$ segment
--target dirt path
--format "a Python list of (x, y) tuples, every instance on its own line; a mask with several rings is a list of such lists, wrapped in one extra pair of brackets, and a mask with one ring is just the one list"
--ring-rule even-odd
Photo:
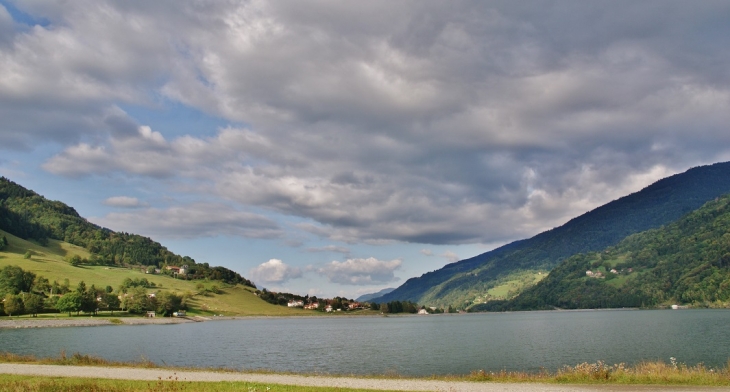
[(282, 384), (289, 385), (352, 388), (383, 390), (418, 391), (491, 392), (528, 392), (545, 391), (549, 392), (568, 391), (667, 391), (678, 392), (717, 391), (730, 391), (730, 388), (651, 386), (604, 385), (600, 386), (578, 385), (524, 384), (453, 382), (429, 380), (388, 379), (372, 379), (348, 377), (305, 376), (291, 375), (210, 372), (200, 371), (180, 371), (161, 369), (117, 368), (25, 364), (14, 364), (2, 363), (0, 367), (0, 373), (57, 377), (70, 377), (145, 380), (155, 381), (160, 380), (195, 381), (213, 382), (218, 381), (243, 381), (267, 384)]

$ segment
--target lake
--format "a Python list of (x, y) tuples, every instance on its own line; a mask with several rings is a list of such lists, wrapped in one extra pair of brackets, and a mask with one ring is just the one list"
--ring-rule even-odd
[(553, 372), (562, 366), (601, 360), (611, 364), (622, 362), (631, 364), (644, 360), (663, 360), (668, 363), (671, 356), (688, 365), (700, 363), (713, 367), (724, 366), (730, 356), (730, 310), (603, 310), (599, 311), (559, 311), (417, 316), (361, 317), (259, 318), (165, 325), (120, 326), (0, 330), (0, 351), (56, 358), (63, 349), (69, 355), (75, 352), (97, 356), (112, 360), (133, 361), (145, 358), (159, 364), (195, 367), (223, 367), (237, 369), (268, 369), (280, 371), (344, 374), (382, 374), (395, 372), (403, 375), (464, 374), (480, 369), (488, 371), (509, 370), (537, 371), (542, 367)]

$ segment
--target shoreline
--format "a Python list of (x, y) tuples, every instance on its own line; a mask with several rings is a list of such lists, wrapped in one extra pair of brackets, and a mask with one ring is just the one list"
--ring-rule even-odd
[[(187, 323), (198, 322), (195, 320), (180, 318), (162, 318), (125, 317), (121, 318), (107, 317), (89, 317), (87, 318), (38, 318), (34, 319), (30, 318), (7, 320), (0, 320), (0, 329), (48, 328), (65, 327), (85, 327), (104, 326), (127, 325), (163, 325)], [(111, 319), (119, 320), (121, 323), (111, 321)]]
[[(276, 318), (287, 319), (316, 318), (323, 317), (318, 315), (284, 316), (251, 315), (253, 316), (214, 316), (158, 317), (154, 318), (138, 317), (116, 317), (112, 316), (48, 318), (26, 318), (0, 319), (0, 330), (7, 329), (40, 328), (69, 327), (119, 326), (122, 325), (166, 325), (213, 321), (239, 320), (252, 319), (272, 319)], [(384, 317), (380, 315), (349, 315), (345, 316), (336, 316), (337, 318), (376, 317)], [(119, 322), (112, 322), (112, 320)]]

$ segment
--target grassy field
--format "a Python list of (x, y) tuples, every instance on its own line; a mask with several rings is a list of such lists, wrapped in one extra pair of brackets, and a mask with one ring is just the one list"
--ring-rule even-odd
[(489, 299), (509, 299), (515, 296), (519, 292), (527, 287), (534, 285), (547, 276), (547, 272), (539, 271), (521, 271), (503, 278), (499, 285), (494, 287), (487, 292)]
[[(82, 280), (87, 286), (95, 285), (101, 289), (108, 285), (115, 289), (127, 278), (134, 279), (146, 278), (150, 282), (154, 282), (157, 287), (148, 291), (167, 290), (181, 294), (190, 293), (194, 296), (187, 302), (192, 309), (188, 312), (192, 315), (259, 316), (296, 316), (322, 314), (318, 312), (273, 305), (258, 298), (254, 293), (254, 289), (240, 285), (232, 286), (217, 281), (189, 281), (176, 279), (165, 275), (145, 274), (141, 269), (133, 269), (103, 266), (71, 266), (64, 258), (70, 255), (77, 255), (87, 259), (90, 255), (85, 249), (60, 241), (50, 240), (47, 246), (41, 246), (33, 242), (26, 241), (0, 230), (0, 236), (5, 235), (10, 245), (0, 253), (0, 268), (9, 265), (15, 265), (63, 285), (66, 278), (73, 289)], [(200, 294), (196, 286), (202, 282), (207, 290), (216, 285), (220, 290), (217, 295), (209, 291)], [(23, 257), (29, 251), (32, 256), (28, 259)]]

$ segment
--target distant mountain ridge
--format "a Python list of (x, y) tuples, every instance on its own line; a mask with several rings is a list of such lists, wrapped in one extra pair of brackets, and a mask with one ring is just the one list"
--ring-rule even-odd
[(365, 302), (369, 301), (374, 298), (380, 297), (393, 291), (396, 288), (387, 288), (379, 291), (375, 293), (371, 293), (362, 295), (356, 298), (357, 303), (358, 302)]
[(667, 224), (700, 207), (707, 202), (730, 192), (730, 161), (690, 169), (685, 172), (662, 179), (637, 192), (613, 201), (575, 218), (560, 227), (541, 233), (531, 238), (517, 241), (469, 259), (449, 264), (442, 268), (408, 280), (390, 293), (371, 300), (378, 303), (396, 300), (406, 300), (428, 305), (453, 305), (461, 308), (471, 306), (475, 295), (483, 294), (496, 285), (498, 279), (520, 271), (535, 270), (550, 270), (567, 258), (575, 254), (601, 250), (618, 242), (630, 235)]

